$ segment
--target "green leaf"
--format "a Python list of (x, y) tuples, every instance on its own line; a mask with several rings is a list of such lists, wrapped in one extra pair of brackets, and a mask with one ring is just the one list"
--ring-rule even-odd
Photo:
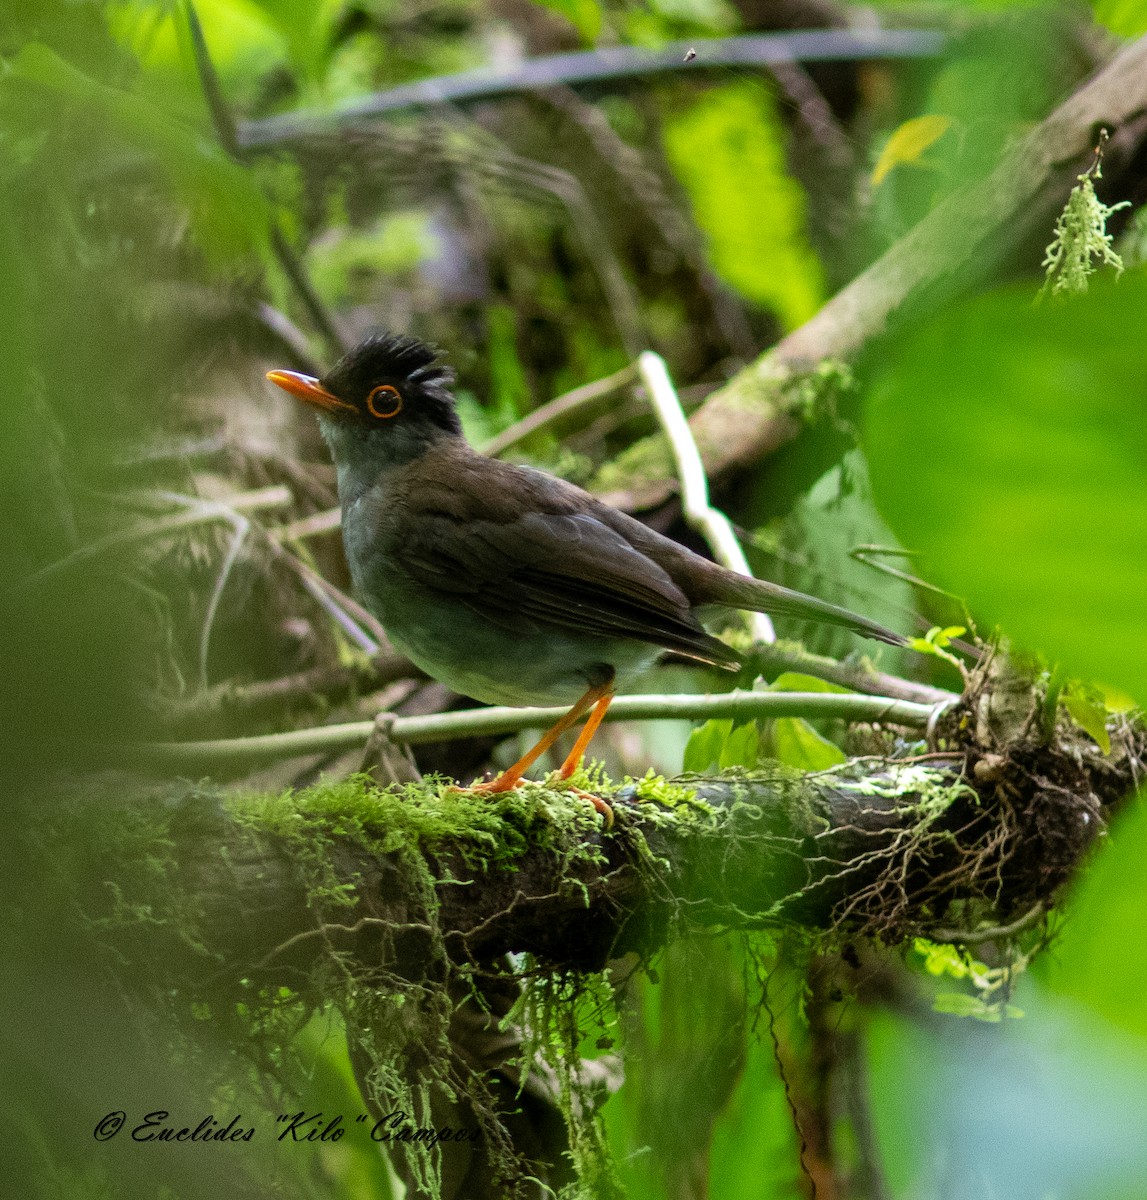
[(1071, 896), (1068, 908), (1070, 918), (1056, 939), (1055, 953), (1043, 959), (1039, 967), (1053, 990), (1091, 1008), (1112, 1024), (1147, 1039), (1147, 943), (1143, 935), (1144, 913), (1147, 909), (1147, 878), (1143, 872), (1147, 856), (1147, 799), (1142, 792), (1120, 816), (1087, 874), (1080, 879)]
[(776, 691), (834, 693), (850, 693), (851, 689), (812, 676), (797, 672), (784, 672), (770, 686), (770, 690)]
[(755, 721), (735, 727), (726, 738), (720, 752), (718, 764), (721, 769), (736, 767), (751, 769), (757, 767), (759, 752), (759, 732)]
[(144, 155), (166, 178), (174, 195), (192, 210), (192, 232), (206, 256), (216, 265), (261, 251), (266, 246), (269, 234), (269, 209), (251, 174), (232, 160), (208, 137), (162, 112), (156, 105), (125, 91), (109, 87), (75, 68), (44, 45), (33, 43), (22, 47), (3, 85), (46, 90), (87, 122), (102, 121), (123, 142)]
[(1098, 744), (1105, 754), (1110, 754), (1111, 749), (1110, 737), (1106, 728), (1107, 709), (1101, 704), (1075, 692), (1064, 697), (1062, 702), (1074, 721)]
[(787, 138), (771, 97), (762, 88), (737, 84), (711, 90), (680, 112), (667, 116), (664, 136), (669, 159), (690, 197), (695, 217), (708, 239), (710, 255), (718, 273), (747, 298), (775, 309), (787, 330), (802, 324), (820, 307), (825, 291), (823, 271), (806, 237), (806, 196), (787, 170), (785, 145)]
[[(195, 7), (207, 41), (210, 57), (229, 99), (239, 105), (259, 102), (266, 73), (281, 65), (288, 52), (287, 39), (253, 0), (196, 0)], [(194, 61), (186, 19), (182, 6), (169, 6), (166, 12), (156, 5), (129, 1), (105, 5), (105, 20), (117, 41), (129, 48), (151, 78), (168, 90), (179, 79), (202, 102), (202, 91)]]
[(846, 756), (834, 743), (823, 737), (803, 718), (780, 718), (773, 721), (772, 734), (774, 754), (779, 761), (796, 768), (809, 771), (823, 770), (846, 761)]
[(922, 956), (924, 969), (928, 974), (938, 977), (944, 975), (957, 979), (967, 978), (970, 973), (970, 967), (964, 955), (955, 947), (946, 943), (934, 943), (927, 939), (918, 937), (914, 941), (914, 950)]
[(897, 164), (914, 164), (919, 162), (924, 152), (937, 141), (952, 126), (952, 118), (937, 114), (927, 114), (909, 120), (900, 125), (891, 135), (881, 151), (872, 173), (872, 184), (876, 187)]
[(1009, 1003), (999, 1004), (990, 1004), (980, 997), (964, 993), (949, 992), (937, 994), (933, 1000), (933, 1011), (961, 1017), (968, 1017), (988, 1023), (998, 1023), (1005, 1019), (1018, 1019), (1024, 1016), (1024, 1011)]
[(1121, 37), (1131, 39), (1147, 32), (1147, 0), (1092, 0), (1093, 15), (1096, 21), (1105, 26), (1113, 33)]
[(909, 643), (910, 647), (920, 653), (927, 654), (942, 658), (960, 668), (960, 661), (945, 649), (950, 643), (951, 639), (959, 636), (966, 632), (964, 626), (952, 626), (944, 628), (933, 626), (924, 637), (911, 638)]
[(683, 766), (685, 772), (702, 773), (714, 767), (721, 769), (738, 766), (753, 769), (758, 763), (759, 732), (755, 721), (735, 726), (732, 719), (709, 720), (691, 733), (685, 748)]
[(978, 996), (959, 992), (945, 992), (935, 994), (932, 1007), (934, 1011), (960, 1017), (971, 1017), (983, 1020), (1000, 1021), (999, 1015)]
[(253, 7), (262, 10), (282, 34), (287, 44), (292, 65), (306, 78), (313, 83), (320, 82), (332, 48), (336, 24), (343, 17), (346, 6), (343, 0), (254, 0)]
[(707, 721), (691, 733), (686, 744), (683, 761), (683, 770), (687, 773), (702, 773), (718, 763), (722, 747), (733, 726), (732, 719), (718, 719)]
[(927, 551), (926, 569), (936, 580), (965, 597), (974, 610), (1028, 648), (1043, 650), (1077, 677), (1102, 680), (1147, 698), (1147, 637), (1143, 637), (1143, 598), (1147, 593), (1147, 412), (1141, 389), (1147, 374), (1147, 339), (1127, 334), (1147, 327), (1147, 278), (1129, 276), (1119, 285), (1095, 285), (1087, 295), (1060, 305), (1033, 307), (1031, 289), (1000, 291), (942, 313), (898, 346), (872, 391), (867, 414), (867, 442), (874, 489), (882, 510), (906, 545)]

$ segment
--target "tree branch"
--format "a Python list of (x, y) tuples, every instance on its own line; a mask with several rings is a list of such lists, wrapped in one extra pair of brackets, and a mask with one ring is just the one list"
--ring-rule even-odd
[(820, 29), (671, 43), (661, 48), (622, 46), (533, 58), (505, 70), (480, 70), (420, 80), (357, 100), (329, 113), (293, 113), (248, 122), (239, 127), (238, 139), (243, 147), (253, 149), (277, 146), (318, 134), (329, 134), (351, 123), (382, 118), (414, 109), (450, 104), (457, 105), (563, 85), (570, 86), (688, 71), (789, 63), (936, 57), (943, 50), (944, 35), (920, 30)]
[[(1012, 935), (1028, 926), (1035, 905), (1046, 910), (1144, 764), (1145, 739), (1141, 727), (1118, 726), (1113, 756), (1083, 755), (1069, 743), (1039, 748), (1041, 768), (1067, 785), (1052, 784), (1024, 764), (1034, 747), (1013, 746), (1007, 780), (969, 784), (974, 749), (924, 762), (873, 757), (805, 776), (781, 767), (721, 777), (633, 784), (608, 793), (617, 824), (605, 833), (587, 804), (574, 795), (536, 785), (496, 801), (452, 795), (429, 783), (380, 792), (354, 780), (289, 797), (228, 806), (212, 791), (133, 802), (125, 829), (151, 824), (147, 839), (123, 851), (134, 861), (168, 862), (165, 874), (139, 873), (136, 886), (162, 889), (168, 905), (177, 896), (197, 928), (169, 930), (151, 917), (159, 900), (121, 890), (115, 902), (133, 937), (144, 959), (202, 976), (186, 955), (206, 955), (235, 979), (258, 969), (273, 980), (303, 971), (324, 952), (378, 956), (380, 940), (391, 956), (385, 968), (419, 979), (437, 943), (456, 964), (487, 965), (514, 951), (566, 969), (596, 969), (630, 949), (646, 953), (686, 927), (753, 928), (785, 923), (900, 939), (920, 934), (936, 938), (942, 921), (970, 927), (956, 939)], [(85, 808), (104, 825), (113, 809), (100, 802)], [(103, 872), (76, 872), (80, 878), (120, 878), (107, 866)]]
[[(829, 693), (735, 691), (724, 694), (700, 696), (684, 694), (622, 696), (614, 700), (604, 720), (733, 718), (745, 721), (757, 718), (795, 716), (877, 722), (923, 729), (927, 724), (936, 706), (886, 697)], [(340, 751), (364, 745), (374, 728), (374, 722), (364, 721), (234, 739), (136, 744), (110, 749), (108, 753), (162, 769), (226, 772), (281, 758)], [(470, 737), (505, 734), (550, 726), (567, 711), (561, 708), (488, 707), (454, 712), (396, 718), (389, 733), (393, 741), (413, 745)], [(956, 698), (946, 693), (946, 704)]]
[[(803, 426), (797, 414), (806, 401), (814, 364), (848, 359), (939, 290), (949, 291), (989, 272), (1008, 249), (1018, 244), (1063, 205), (1083, 161), (1090, 161), (1098, 125), (1117, 133), (1147, 111), (1147, 36), (1130, 45), (1004, 155), (998, 167), (986, 178), (949, 197), (870, 267), (827, 302), (815, 316), (708, 398), (690, 421), (710, 479), (755, 462), (795, 437)], [(600, 476), (594, 490), (611, 503), (630, 510), (655, 507), (676, 490), (669, 459), (658, 438), (637, 443)], [(639, 483), (624, 482), (636, 472)]]

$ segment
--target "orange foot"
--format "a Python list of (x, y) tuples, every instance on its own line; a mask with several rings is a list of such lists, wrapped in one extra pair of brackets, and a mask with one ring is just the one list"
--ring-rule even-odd
[[(559, 782), (567, 781), (577, 769), (592, 738), (613, 698), (613, 680), (611, 671), (609, 679), (590, 688), (569, 711), (545, 734), (541, 740), (516, 763), (492, 780), (474, 784), (467, 788), (453, 787), (450, 791), (489, 795), (507, 792), (522, 785), (524, 774), (542, 754), (552, 746), (560, 734), (569, 728), (589, 709), (593, 710), (570, 753), (557, 773)], [(613, 810), (602, 798), (581, 789), (569, 787), (569, 790), (590, 801), (597, 812), (603, 816), (608, 829), (614, 824)]]
[[(527, 781), (519, 776), (511, 778), (508, 771), (492, 780), (477, 782), (467, 787), (452, 786), (445, 790), (449, 792), (473, 795), (494, 795), (506, 793), (524, 785)], [(565, 783), (564, 778), (560, 776), (555, 782), (556, 789), (570, 793), (590, 802), (598, 813), (603, 817), (606, 829), (612, 828), (614, 823), (614, 814), (610, 805), (598, 795)]]

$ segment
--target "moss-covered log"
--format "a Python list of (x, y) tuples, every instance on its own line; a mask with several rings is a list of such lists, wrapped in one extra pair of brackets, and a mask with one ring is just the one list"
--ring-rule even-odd
[[(79, 927), (82, 942), (111, 964), (115, 988), (151, 997), (169, 1015), (228, 1039), (264, 1071), (282, 1060), (293, 1033), (316, 1007), (338, 1009), (348, 1031), (361, 1094), (372, 1113), (414, 1112), (419, 1124), (480, 1129), (481, 1147), (463, 1162), (410, 1146), (397, 1165), (417, 1195), (536, 1195), (535, 1178), (559, 1187), (568, 1149), (589, 1195), (615, 1195), (593, 1110), (613, 1068), (580, 1062), (579, 998), (604, 994), (591, 974), (629, 951), (645, 958), (668, 939), (696, 928), (802, 927), (844, 943), (866, 934), (890, 942), (918, 935), (969, 942), (1006, 938), (1037, 921), (1147, 765), (1144, 726), (1125, 716), (1109, 717), (1107, 753), (1036, 683), (990, 653), (971, 678), (963, 703), (931, 733), (947, 750), (858, 758), (832, 771), (806, 775), (779, 767), (669, 782), (653, 777), (616, 788), (591, 775), (576, 782), (608, 798), (616, 817), (610, 830), (579, 795), (534, 785), (495, 800), (450, 791), (430, 782), (380, 789), (363, 776), (276, 796), (230, 797), (214, 785), (157, 785), (149, 794), (121, 778), (85, 782), (74, 802), (41, 807), (17, 833), (30, 877), (55, 879), (45, 928)], [(533, 1117), (522, 1130), (519, 1084), (528, 1073)], [(467, 1180), (461, 1192), (434, 1181), (456, 1176)]]
[[(451, 793), (430, 782), (383, 790), (359, 778), (274, 798), (229, 799), (198, 787), (100, 812), (104, 828), (121, 830), (93, 842), (64, 830), (72, 845), (90, 846), (88, 908), (102, 921), (118, 915), (114, 937), (131, 942), (128, 960), (201, 973), (191, 960), (207, 952), (221, 971), (295, 982), (323, 954), (333, 949), (417, 979), (435, 958), (479, 966), (516, 951), (563, 970), (594, 970), (625, 951), (649, 952), (674, 931), (698, 926), (751, 928), (785, 923), (896, 939), (947, 927), (1005, 924), (1035, 906), (1046, 906), (1105, 823), (1106, 814), (1130, 788), (1143, 752), (1139, 732), (1129, 724), (1110, 756), (1032, 745), (999, 754), (962, 755), (860, 759), (838, 770), (805, 776), (780, 768), (722, 777), (643, 781), (605, 792), (617, 817), (609, 831), (578, 796), (533, 785), (499, 801)], [(112, 894), (114, 912), (91, 908), (92, 897)]]

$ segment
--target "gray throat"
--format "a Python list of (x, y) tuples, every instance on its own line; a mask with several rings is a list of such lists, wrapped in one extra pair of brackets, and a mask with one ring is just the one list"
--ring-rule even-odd
[[(428, 448), (427, 429), (403, 425), (369, 428), (319, 414), (321, 432), (331, 451), (336, 468), (338, 496), (344, 513), (368, 490), (386, 482), (388, 475), (422, 455)], [(436, 430), (431, 435), (432, 442), (452, 435)]]

